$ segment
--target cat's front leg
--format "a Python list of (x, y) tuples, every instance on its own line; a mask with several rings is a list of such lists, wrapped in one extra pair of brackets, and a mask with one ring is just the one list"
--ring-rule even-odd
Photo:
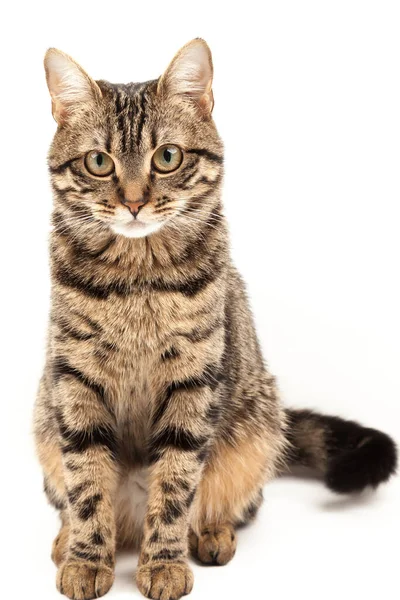
[(184, 381), (175, 381), (170, 384), (163, 399), (159, 403), (153, 417), (153, 431), (150, 449), (150, 459), (149, 498), (144, 528), (144, 534), (136, 579), (140, 591), (148, 598), (168, 600), (177, 599), (191, 591), (193, 584), (193, 575), (187, 563), (188, 545), (188, 523), (189, 511), (200, 479), (204, 461), (213, 435), (213, 428), (210, 414), (218, 400), (214, 389), (219, 375), (208, 368), (200, 377), (193, 377)]
[(114, 579), (115, 547), (115, 518), (113, 506), (117, 479), (117, 470), (115, 460), (116, 440), (114, 432), (114, 419), (98, 386), (88, 379), (79, 369), (68, 363), (58, 363), (55, 373), (56, 384), (55, 395), (57, 402), (56, 414), (59, 430), (67, 504), (66, 517), (68, 524), (69, 537), (64, 559), (59, 567), (57, 575), (57, 587), (61, 593), (74, 600), (88, 600), (104, 595), (110, 588)]

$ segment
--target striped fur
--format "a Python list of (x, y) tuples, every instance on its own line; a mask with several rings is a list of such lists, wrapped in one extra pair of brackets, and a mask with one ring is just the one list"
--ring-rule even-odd
[[(54, 194), (53, 229), (50, 242), (52, 298), (47, 359), (35, 409), (35, 435), (49, 501), (61, 512), (62, 528), (53, 545), (53, 558), (58, 566), (57, 588), (71, 599), (84, 600), (105, 594), (113, 583), (116, 547), (140, 543), (140, 558), (136, 584), (149, 598), (177, 598), (190, 591), (194, 580), (186, 561), (189, 545), (203, 563), (226, 564), (236, 549), (235, 527), (253, 518), (261, 501), (263, 485), (292, 454), (297, 442), (308, 445), (293, 412), (288, 416), (280, 403), (275, 381), (263, 362), (242, 282), (229, 257), (227, 229), (221, 203), (223, 148), (212, 119), (211, 58), (205, 43), (197, 39), (182, 49), (161, 79), (141, 84), (116, 85), (91, 79), (65, 55), (52, 50), (45, 61), (54, 114), (59, 125), (49, 155), (49, 167)], [(173, 143), (184, 149), (183, 166), (166, 177), (151, 167), (151, 156), (160, 145)], [(116, 163), (115, 173), (102, 179), (91, 176), (84, 168), (84, 154), (94, 149), (108, 153)], [(125, 203), (144, 199), (138, 218), (154, 232), (141, 237), (124, 236), (115, 229), (137, 227)], [(324, 422), (318, 422), (315, 464), (324, 471), (326, 465)], [(395, 467), (392, 463), (379, 480), (384, 480)], [(80, 89), (70, 91), (77, 80)], [(57, 76), (61, 63), (63, 79)]]

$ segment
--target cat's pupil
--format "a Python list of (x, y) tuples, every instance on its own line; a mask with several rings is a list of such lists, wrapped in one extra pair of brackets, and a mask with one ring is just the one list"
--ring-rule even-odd
[(102, 154), (98, 154), (96, 158), (96, 162), (99, 168), (100, 167), (101, 167), (103, 163), (103, 158)]
[(165, 149), (163, 154), (164, 160), (168, 163), (170, 163), (172, 158), (172, 152), (170, 150), (166, 149)]

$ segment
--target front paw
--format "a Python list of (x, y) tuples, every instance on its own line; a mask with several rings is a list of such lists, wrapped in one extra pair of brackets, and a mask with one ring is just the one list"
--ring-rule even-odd
[(191, 592), (193, 585), (193, 575), (191, 570), (187, 564), (183, 563), (164, 563), (156, 562), (140, 566), (136, 575), (137, 586), (143, 595), (154, 600), (177, 600), (183, 596)]
[(60, 566), (57, 575), (57, 587), (60, 593), (65, 595), (72, 600), (90, 600), (102, 596), (108, 592), (112, 585), (114, 580), (114, 574), (112, 569), (103, 565), (95, 566), (91, 564), (78, 562), (76, 561), (68, 560)]

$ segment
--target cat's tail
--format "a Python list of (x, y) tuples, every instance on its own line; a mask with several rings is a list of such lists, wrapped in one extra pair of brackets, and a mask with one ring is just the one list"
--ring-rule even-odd
[(386, 481), (396, 472), (397, 462), (397, 449), (393, 440), (386, 434), (378, 430), (364, 427), (355, 422), (336, 417), (321, 415), (309, 410), (292, 410), (287, 410), (288, 422), (287, 436), (291, 446), (289, 452), (289, 465), (302, 465), (315, 469), (322, 475), (327, 486), (332, 490), (339, 493), (359, 492), (368, 486), (376, 487), (381, 483)]

